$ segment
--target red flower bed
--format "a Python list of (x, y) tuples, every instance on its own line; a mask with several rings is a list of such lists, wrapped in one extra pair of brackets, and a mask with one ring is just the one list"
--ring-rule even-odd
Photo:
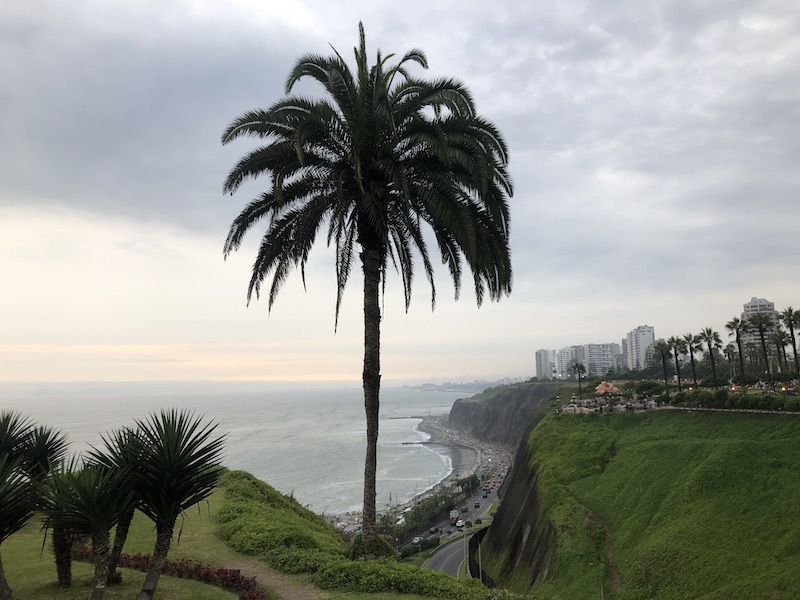
[[(187, 559), (181, 559), (177, 561), (167, 560), (162, 571), (164, 575), (194, 580), (216, 586), (237, 593), (240, 600), (267, 600), (266, 596), (256, 581), (254, 577), (244, 577), (238, 569), (213, 568), (199, 562)], [(131, 555), (122, 553), (119, 560), (119, 566), (136, 570), (146, 572), (150, 561), (150, 556), (139, 553)], [(77, 560), (93, 560), (93, 553), (90, 547), (83, 545), (76, 545), (73, 549), (72, 556)]]

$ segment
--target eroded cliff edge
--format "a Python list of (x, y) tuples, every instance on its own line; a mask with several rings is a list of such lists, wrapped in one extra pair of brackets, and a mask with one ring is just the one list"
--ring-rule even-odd
[(483, 441), (488, 444), (504, 448), (513, 455), (528, 430), (532, 418), (546, 400), (550, 398), (559, 387), (559, 383), (520, 383), (491, 389), (470, 398), (459, 399), (453, 404), (449, 416), (449, 427), (463, 431), (472, 437)]

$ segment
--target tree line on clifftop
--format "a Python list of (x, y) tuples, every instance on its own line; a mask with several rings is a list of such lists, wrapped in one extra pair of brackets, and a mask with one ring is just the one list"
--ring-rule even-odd
[[(656, 340), (648, 353), (649, 365), (642, 370), (610, 369), (605, 375), (605, 379), (630, 380), (663, 379), (665, 392), (670, 393), (670, 381), (674, 382), (671, 391), (683, 392), (684, 387), (718, 387), (730, 383), (741, 386), (762, 385), (773, 389), (776, 384), (786, 384), (800, 379), (800, 358), (797, 351), (797, 332), (800, 327), (800, 311), (788, 307), (779, 313), (776, 321), (769, 313), (757, 313), (745, 318), (734, 316), (724, 325), (732, 341), (724, 345), (719, 332), (709, 327), (703, 329), (697, 334), (692, 333)], [(587, 371), (583, 362), (575, 361), (570, 367), (580, 384)], [(744, 342), (749, 334), (755, 334), (757, 342)], [(782, 385), (780, 391), (789, 391), (789, 387)], [(684, 385), (691, 375), (691, 385)], [(787, 352), (787, 348), (791, 348), (791, 358)]]

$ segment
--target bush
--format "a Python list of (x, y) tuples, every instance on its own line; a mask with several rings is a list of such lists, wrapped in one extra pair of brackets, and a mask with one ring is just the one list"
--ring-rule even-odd
[(394, 547), (391, 546), (388, 541), (378, 537), (368, 548), (364, 543), (361, 534), (357, 534), (354, 538), (348, 553), (348, 557), (352, 560), (364, 559), (368, 556), (375, 558), (397, 560), (398, 554)]

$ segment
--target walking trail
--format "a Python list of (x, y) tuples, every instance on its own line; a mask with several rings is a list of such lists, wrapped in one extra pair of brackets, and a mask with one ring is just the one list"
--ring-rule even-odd
[(284, 600), (320, 600), (325, 596), (324, 592), (310, 584), (306, 585), (294, 581), (290, 578), (273, 570), (261, 561), (249, 559), (237, 559), (226, 563), (224, 567), (230, 569), (238, 569), (245, 577), (254, 577), (259, 584), (268, 587), (275, 595)]

